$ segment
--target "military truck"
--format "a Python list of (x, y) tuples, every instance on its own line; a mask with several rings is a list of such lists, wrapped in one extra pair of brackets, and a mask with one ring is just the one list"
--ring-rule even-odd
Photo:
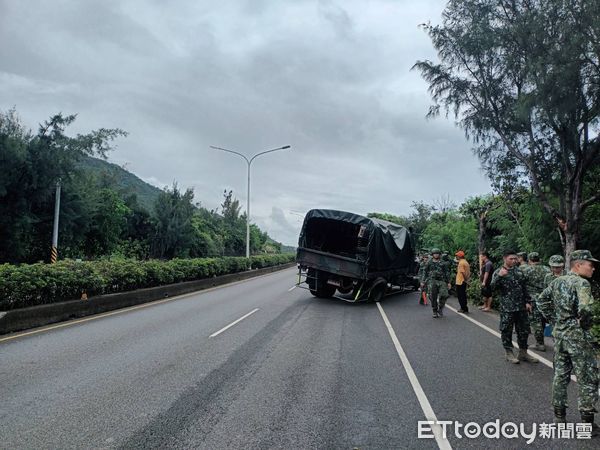
[(343, 211), (324, 209), (313, 209), (306, 214), (299, 238), (296, 258), (299, 270), (297, 286), (307, 288), (316, 297), (326, 298), (335, 296), (348, 301), (380, 301), (385, 295), (402, 290), (416, 290), (420, 286), (417, 278), (418, 264), (415, 258), (415, 250), (409, 230), (398, 224)]

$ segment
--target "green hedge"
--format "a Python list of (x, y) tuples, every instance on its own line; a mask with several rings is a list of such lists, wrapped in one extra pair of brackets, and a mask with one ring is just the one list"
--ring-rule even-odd
[[(64, 260), (52, 265), (43, 263), (24, 265), (14, 265), (6, 264), (0, 265), (0, 311), (81, 298), (84, 289), (88, 296), (120, 292), (206, 278), (245, 271), (248, 263), (245, 257), (221, 257), (219, 258), (177, 259), (166, 261), (157, 260), (141, 261), (126, 259), (112, 259), (80, 262), (71, 260)], [(251, 267), (255, 269), (273, 266), (293, 262), (296, 256), (292, 254), (251, 256)]]

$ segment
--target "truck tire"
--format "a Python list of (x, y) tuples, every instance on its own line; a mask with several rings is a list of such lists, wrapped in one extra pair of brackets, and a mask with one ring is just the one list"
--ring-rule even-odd
[(340, 286), (337, 287), (337, 290), (342, 294), (348, 294), (352, 292), (354, 288), (354, 284), (352, 280), (350, 279), (342, 278), (341, 281)]
[(317, 288), (316, 284), (317, 280), (315, 278), (317, 273), (315, 269), (309, 268), (307, 271), (307, 277), (306, 281), (309, 288), (309, 290), (313, 296), (317, 296)]
[(413, 278), (413, 289), (414, 291), (418, 291), (420, 288), (420, 281), (417, 277)]
[(384, 297), (387, 291), (387, 281), (383, 278), (377, 278), (373, 283), (373, 285), (369, 292), (368, 298), (368, 302), (380, 302)]
[(328, 298), (332, 297), (335, 293), (337, 287), (327, 284), (327, 277), (323, 273), (318, 271), (314, 269), (308, 269), (307, 276), (308, 276), (307, 281), (311, 294), (316, 297), (321, 298)]
[(336, 287), (325, 283), (322, 285), (318, 286), (317, 290), (316, 291), (316, 297), (321, 298), (329, 298), (333, 297), (336, 291)]

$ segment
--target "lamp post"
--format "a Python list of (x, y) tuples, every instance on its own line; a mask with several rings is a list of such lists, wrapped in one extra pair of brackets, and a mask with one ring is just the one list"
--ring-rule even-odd
[(247, 217), (246, 224), (246, 257), (249, 258), (250, 256), (250, 174), (250, 170), (252, 162), (259, 156), (276, 151), (283, 150), (291, 148), (290, 145), (280, 147), (276, 148), (257, 153), (249, 159), (244, 154), (231, 150), (219, 147), (214, 146), (210, 146), (210, 148), (230, 153), (237, 155), (241, 157), (246, 161), (247, 165), (247, 206), (246, 213)]

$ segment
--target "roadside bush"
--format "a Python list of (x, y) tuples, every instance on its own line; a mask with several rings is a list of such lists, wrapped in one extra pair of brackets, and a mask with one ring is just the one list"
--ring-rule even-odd
[(467, 298), (469, 303), (476, 305), (480, 305), (482, 302), (481, 289), (481, 285), (478, 279), (472, 279), (467, 288)]
[[(64, 260), (52, 265), (42, 263), (17, 265), (5, 264), (0, 265), (0, 311), (81, 298), (83, 290), (89, 296), (120, 292), (212, 277), (248, 270), (248, 260), (243, 257), (220, 257), (216, 258), (176, 259), (165, 261), (155, 260), (141, 261), (123, 258), (107, 259), (96, 261), (82, 261)], [(250, 263), (252, 268), (263, 268), (288, 263), (294, 260), (294, 254), (251, 256)]]

